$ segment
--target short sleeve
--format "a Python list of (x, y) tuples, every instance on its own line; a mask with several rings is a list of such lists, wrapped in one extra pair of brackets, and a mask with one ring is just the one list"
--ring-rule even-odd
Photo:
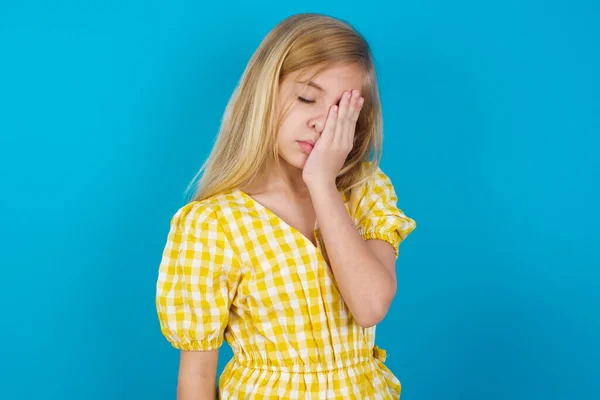
[(359, 232), (365, 240), (374, 239), (382, 240), (390, 244), (395, 249), (396, 259), (398, 256), (398, 252), (400, 244), (416, 226), (416, 222), (412, 219), (406, 216), (402, 210), (397, 206), (398, 199), (393, 185), (389, 177), (378, 167), (376, 172), (368, 179), (362, 188), (362, 192), (359, 198), (355, 213), (355, 218)]
[(237, 289), (240, 266), (217, 217), (209, 205), (199, 202), (192, 202), (178, 210), (171, 220), (170, 228), (160, 264), (156, 290), (156, 306), (162, 333), (175, 348), (188, 351), (205, 351), (219, 348), (223, 342), (225, 329), (228, 323), (230, 305)]

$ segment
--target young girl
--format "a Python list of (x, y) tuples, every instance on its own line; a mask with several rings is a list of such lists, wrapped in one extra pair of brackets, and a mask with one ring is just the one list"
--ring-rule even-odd
[[(285, 19), (268, 34), (252, 57), (226, 109), (218, 138), (209, 157), (194, 180), (204, 171), (193, 200), (178, 210), (172, 219), (157, 282), (156, 304), (162, 332), (173, 346), (181, 350), (177, 391), (179, 399), (339, 399), (400, 399), (401, 383), (385, 365), (385, 351), (374, 345), (376, 324), (383, 319), (396, 292), (395, 266), (400, 242), (417, 226), (396, 206), (397, 198), (390, 179), (379, 168), (382, 140), (382, 116), (372, 55), (364, 38), (345, 22), (318, 14), (299, 14)], [(235, 352), (215, 386), (218, 350), (225, 339)]]

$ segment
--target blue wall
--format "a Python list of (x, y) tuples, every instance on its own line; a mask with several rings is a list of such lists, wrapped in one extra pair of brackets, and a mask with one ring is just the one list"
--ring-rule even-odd
[[(322, 12), (349, 20), (370, 40), (378, 64), (385, 121), (384, 169), (395, 182), (400, 206), (419, 226), (402, 245), (398, 266), (399, 291), (389, 315), (378, 327), (378, 344), (388, 350), (388, 364), (403, 383), (403, 400), (586, 399), (600, 398), (600, 354), (599, 161), (599, 6), (590, 1), (451, 1), (354, 3), (321, 1), (208, 4), (173, 0), (169, 2), (68, 1), (3, 3), (0, 7), (0, 145), (2, 232), (1, 397), (8, 399), (174, 399), (178, 356), (161, 335), (154, 307), (156, 274), (171, 215), (183, 202), (182, 192), (208, 154), (227, 101), (248, 60), (266, 33), (283, 18), (296, 12)], [(219, 361), (219, 374), (232, 352), (225, 346)]]

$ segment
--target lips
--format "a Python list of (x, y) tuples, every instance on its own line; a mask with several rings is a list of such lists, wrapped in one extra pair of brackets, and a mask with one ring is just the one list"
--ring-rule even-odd
[(314, 143), (313, 143), (306, 141), (298, 141), (298, 142), (300, 146), (306, 153), (310, 153), (314, 147)]

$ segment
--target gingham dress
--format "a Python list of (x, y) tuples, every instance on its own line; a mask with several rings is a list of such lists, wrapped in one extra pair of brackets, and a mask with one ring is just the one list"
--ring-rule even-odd
[[(315, 230), (318, 246), (240, 189), (234, 189), (200, 201), (194, 201), (180, 208), (173, 216), (159, 269), (156, 297), (156, 304), (162, 332), (174, 348), (195, 351), (217, 349), (226, 339), (234, 353), (218, 380), (218, 397), (223, 399), (400, 399), (401, 383), (385, 364), (386, 352), (374, 345), (375, 327), (364, 329), (353, 319), (337, 288), (317, 224)], [(415, 221), (408, 217), (396, 206), (397, 198), (390, 179), (380, 170), (361, 187), (362, 196), (351, 205), (341, 196), (361, 235), (366, 239), (381, 239), (395, 247), (397, 258), (399, 244), (416, 226)]]

